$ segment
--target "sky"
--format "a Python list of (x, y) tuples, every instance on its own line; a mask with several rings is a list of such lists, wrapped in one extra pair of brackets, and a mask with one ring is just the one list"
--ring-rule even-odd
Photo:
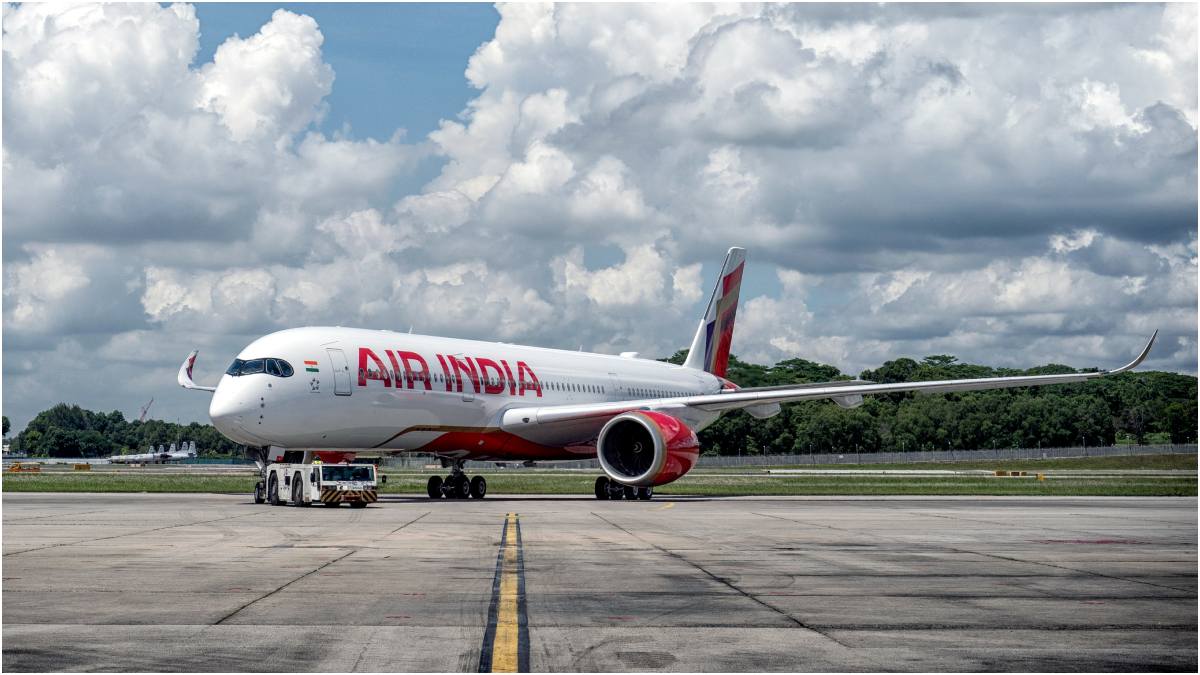
[(190, 348), (200, 348), (196, 380), (213, 383), (239, 350), (261, 334), (298, 325), (347, 325), (658, 357), (688, 345), (726, 248), (745, 245), (749, 259), (732, 351), (752, 363), (803, 357), (855, 374), (894, 358), (944, 354), (995, 366), (1116, 367), (1132, 357), (1156, 328), (1161, 339), (1143, 368), (1195, 373), (1197, 354), (1197, 50), (1195, 5), (302, 5), (74, 5), (31, 3), (3, 8), (3, 409), (17, 432), (38, 412), (60, 401), (135, 416), (152, 396), (154, 418), (206, 422), (207, 396), (178, 389), (174, 375)]

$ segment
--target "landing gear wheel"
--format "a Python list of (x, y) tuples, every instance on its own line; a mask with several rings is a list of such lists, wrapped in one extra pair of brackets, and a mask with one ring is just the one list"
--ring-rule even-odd
[(283, 504), (279, 497), (278, 484), (277, 478), (273, 475), (272, 475), (269, 481), (267, 499), (272, 506), (279, 506)]
[(633, 486), (624, 486), (623, 490), (624, 494), (624, 499), (631, 501), (637, 499), (637, 488)]
[(594, 486), (595, 497), (601, 500), (605, 500), (609, 499), (608, 487), (609, 483), (609, 478), (605, 476), (601, 476), (596, 479)]
[(427, 483), (427, 494), (430, 499), (440, 499), (443, 495), (443, 480), (441, 476), (434, 475), (430, 477)]
[(260, 481), (255, 484), (253, 495), (254, 504), (263, 504), (266, 500), (264, 484)]
[(637, 499), (645, 501), (651, 500), (653, 495), (653, 489), (649, 487), (642, 488), (637, 488)]
[(469, 491), (471, 497), (478, 499), (484, 498), (487, 492), (487, 483), (483, 476), (476, 476), (470, 480)]
[(612, 500), (619, 500), (624, 498), (625, 494), (625, 486), (617, 482), (610, 479), (607, 486), (608, 498)]
[(367, 502), (363, 501), (355, 501), (350, 503), (351, 508), (364, 508), (367, 506)]
[(457, 474), (448, 477), (445, 482), (444, 487), (447, 497), (455, 499), (467, 499), (470, 495), (471, 489), (470, 482), (464, 474)]

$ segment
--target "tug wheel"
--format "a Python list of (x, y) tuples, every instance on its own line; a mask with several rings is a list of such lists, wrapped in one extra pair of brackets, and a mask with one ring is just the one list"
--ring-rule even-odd
[(276, 476), (273, 473), (268, 484), (268, 488), (267, 501), (273, 506), (279, 506), (283, 504), (279, 497), (278, 485), (278, 481)]

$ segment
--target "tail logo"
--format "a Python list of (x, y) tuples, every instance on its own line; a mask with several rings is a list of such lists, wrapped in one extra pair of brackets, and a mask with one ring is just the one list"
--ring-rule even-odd
[(744, 262), (722, 278), (720, 286), (720, 297), (717, 299), (712, 317), (707, 317), (704, 369), (718, 376), (725, 376), (733, 336), (741, 279), (744, 267)]
[(693, 340), (688, 356), (684, 364), (685, 367), (705, 371), (721, 377), (725, 376), (731, 346), (738, 302), (745, 261), (745, 249), (738, 247), (729, 248), (720, 275)]

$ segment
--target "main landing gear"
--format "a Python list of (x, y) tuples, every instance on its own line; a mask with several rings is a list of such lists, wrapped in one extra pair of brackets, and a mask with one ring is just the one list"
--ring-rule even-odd
[(594, 487), (596, 499), (605, 500), (651, 500), (653, 495), (653, 489), (649, 487), (637, 487), (624, 485), (610, 479), (606, 476), (601, 476), (596, 479)]
[(463, 463), (460, 459), (452, 468), (450, 475), (444, 478), (436, 475), (429, 478), (427, 485), (427, 494), (430, 499), (437, 499), (444, 496), (449, 499), (464, 499), (471, 497), (478, 499), (484, 498), (487, 492), (487, 481), (481, 476), (468, 478), (462, 469)]

